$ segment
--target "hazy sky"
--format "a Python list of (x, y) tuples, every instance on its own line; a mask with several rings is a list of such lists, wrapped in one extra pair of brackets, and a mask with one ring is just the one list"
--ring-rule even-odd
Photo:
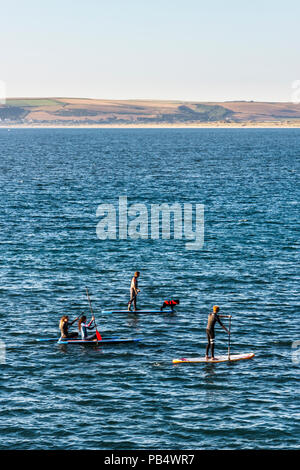
[(212, 101), (239, 100), (292, 101), (292, 83), (300, 78), (300, 0), (288, 0), (118, 0), (0, 0), (0, 15), (1, 21), (0, 78), (6, 85), (7, 95), (11, 97), (30, 96), (83, 97), (117, 99), (162, 99)]

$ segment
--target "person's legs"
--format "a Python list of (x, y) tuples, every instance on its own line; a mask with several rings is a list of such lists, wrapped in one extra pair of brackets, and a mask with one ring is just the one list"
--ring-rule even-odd
[(68, 333), (67, 338), (77, 338), (78, 337), (78, 333), (76, 332), (71, 332), (73, 333)]
[(210, 342), (210, 334), (208, 330), (206, 331), (207, 335), (207, 340), (208, 342), (206, 348), (206, 358), (209, 358), (209, 351), (211, 343)]
[(214, 339), (212, 339), (211, 342), (211, 358), (214, 359)]
[(95, 334), (89, 336), (85, 338), (85, 341), (91, 341), (97, 338), (96, 332)]
[(135, 312), (137, 308), (136, 304), (136, 300), (137, 296), (134, 292), (133, 304), (134, 308), (134, 310)]
[(214, 350), (215, 340), (215, 336), (214, 332), (215, 331), (211, 332), (210, 336), (211, 336), (210, 342), (211, 346), (211, 359), (214, 359)]
[(128, 303), (128, 310), (132, 309), (131, 308), (132, 303), (134, 304), (134, 308), (136, 311), (136, 295), (134, 290), (132, 288), (130, 291), (130, 301)]
[(209, 350), (211, 350), (211, 359), (214, 359), (214, 348), (215, 336), (214, 331), (206, 330), (208, 343), (206, 347), (206, 357), (208, 360), (209, 356)]

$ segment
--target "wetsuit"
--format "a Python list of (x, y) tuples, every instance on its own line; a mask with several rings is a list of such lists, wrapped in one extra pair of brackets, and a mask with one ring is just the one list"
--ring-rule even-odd
[(131, 308), (131, 305), (133, 302), (134, 310), (136, 310), (136, 299), (137, 295), (138, 283), (137, 277), (134, 276), (131, 281), (130, 290), (130, 300), (128, 303), (128, 308)]
[(91, 325), (94, 321), (95, 320), (91, 320), (87, 325), (86, 321), (85, 323), (81, 323), (81, 334), (82, 340), (83, 340), (87, 341), (96, 339), (97, 337), (96, 333), (92, 335), (88, 336), (88, 330), (90, 330), (94, 328), (95, 327)]
[(170, 307), (172, 312), (173, 312), (174, 308), (175, 305), (179, 305), (177, 304), (179, 303), (173, 300), (166, 300), (165, 302), (164, 300), (162, 307), (160, 308), (161, 312), (164, 308), (169, 307)]
[(218, 314), (213, 312), (208, 315), (208, 321), (206, 329), (208, 343), (206, 349), (206, 356), (208, 356), (209, 350), (210, 348), (211, 350), (211, 356), (214, 357), (214, 351), (215, 333), (214, 329), (216, 321), (217, 322), (223, 327), (223, 325), (220, 320)]
[(60, 327), (61, 334), (61, 338), (76, 338), (78, 335), (78, 333), (74, 332), (73, 333), (69, 333), (68, 328), (75, 322), (64, 322), (61, 328)]

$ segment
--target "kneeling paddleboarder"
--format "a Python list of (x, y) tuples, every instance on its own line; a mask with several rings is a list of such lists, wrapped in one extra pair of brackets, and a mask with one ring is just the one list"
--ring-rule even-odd
[(76, 338), (78, 337), (78, 333), (77, 332), (73, 332), (71, 333), (68, 331), (70, 326), (71, 326), (79, 319), (77, 318), (71, 322), (69, 322), (69, 316), (67, 315), (63, 315), (60, 320), (59, 327), (61, 334), (61, 338), (65, 338), (63, 339), (70, 338)]
[(213, 312), (208, 315), (208, 321), (206, 329), (206, 331), (208, 343), (206, 347), (206, 354), (205, 358), (209, 360), (209, 351), (211, 348), (211, 359), (213, 360), (215, 359), (214, 354), (215, 332), (214, 330), (215, 324), (217, 321), (227, 333), (230, 334), (228, 330), (223, 324), (220, 319), (220, 318), (219, 314), (218, 316), (219, 308), (217, 305), (213, 306)]
[(88, 335), (88, 330), (94, 329), (96, 327), (95, 323), (95, 319), (93, 315), (91, 320), (88, 324), (87, 321), (87, 317), (83, 314), (78, 323), (78, 328), (81, 333), (82, 340), (88, 341), (97, 340), (97, 336), (96, 333), (92, 335)]
[(172, 312), (174, 311), (174, 308), (175, 306), (180, 304), (180, 300), (179, 299), (175, 299), (173, 300), (166, 300), (164, 301), (162, 306), (160, 308), (161, 313), (165, 307), (170, 307)]

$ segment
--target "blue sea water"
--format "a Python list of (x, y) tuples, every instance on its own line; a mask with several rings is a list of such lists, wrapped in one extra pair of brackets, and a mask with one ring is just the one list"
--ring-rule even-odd
[[(43, 129), (0, 129), (0, 239), (1, 279), (0, 449), (299, 449), (299, 344), (298, 275), (299, 251), (299, 182), (300, 130), (242, 129)], [(119, 196), (127, 196), (129, 204), (205, 204), (205, 241), (202, 250), (186, 250), (185, 241), (172, 239), (100, 240), (96, 235), (98, 205), (104, 203), (117, 205)], [(101, 336), (141, 337), (141, 343), (98, 347), (62, 346), (55, 343), (37, 343), (36, 338), (58, 336), (58, 321), (64, 313), (73, 318), (84, 311), (90, 313), (85, 291), (86, 285), (89, 289)], [(205, 352), (207, 315), (214, 304), (220, 305), (222, 314), (232, 314), (231, 353), (255, 352), (255, 359), (234, 363), (186, 365), (172, 365), (172, 358), (202, 356)], [(126, 307), (131, 275), (137, 270), (141, 271), (138, 307), (157, 308), (166, 298), (180, 298), (181, 304), (174, 315), (102, 314), (102, 309)], [(216, 327), (216, 355), (226, 353), (228, 337), (221, 327)]]

